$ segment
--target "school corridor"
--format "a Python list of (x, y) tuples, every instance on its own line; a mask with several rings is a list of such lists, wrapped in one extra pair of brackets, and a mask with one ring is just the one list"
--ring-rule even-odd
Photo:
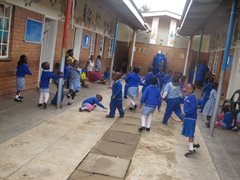
[[(71, 107), (64, 105), (62, 109), (56, 110), (54, 106), (49, 106), (47, 110), (39, 109), (34, 100), (38, 98), (38, 92), (32, 92), (24, 94), (26, 98), (21, 105), (15, 103), (12, 99), (7, 98), (1, 101), (0, 130), (1, 135), (0, 154), (0, 179), (44, 179), (58, 180), (67, 179), (71, 180), (78, 179), (138, 179), (136, 180), (146, 179), (220, 179), (217, 169), (216, 169), (199, 128), (197, 128), (196, 139), (200, 143), (201, 147), (196, 154), (189, 158), (183, 156), (187, 149), (187, 140), (180, 134), (182, 126), (175, 121), (171, 120), (169, 126), (165, 126), (160, 123), (165, 107), (165, 103), (163, 103), (162, 112), (156, 112), (154, 116), (151, 131), (140, 134), (137, 130), (140, 124), (140, 108), (135, 112), (126, 111), (125, 118), (105, 119), (106, 112), (99, 108), (90, 113), (84, 112), (80, 113), (78, 109), (80, 105), (80, 101), (87, 97), (99, 93), (103, 95), (103, 104), (108, 105), (110, 97), (110, 91), (106, 85), (93, 84), (89, 84), (89, 89), (82, 89), (78, 95), (78, 99)], [(124, 99), (124, 108), (128, 104)], [(27, 108), (29, 111), (22, 111)]]

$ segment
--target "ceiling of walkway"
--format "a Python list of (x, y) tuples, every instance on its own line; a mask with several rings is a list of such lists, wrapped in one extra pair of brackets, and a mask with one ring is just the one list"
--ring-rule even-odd
[(178, 33), (183, 36), (188, 36), (199, 35), (201, 32), (201, 30), (204, 26), (204, 34), (209, 34), (217, 30), (216, 29), (216, 28), (228, 25), (231, 9), (232, 4), (233, 0), (187, 0), (182, 18), (182, 23), (180, 29)]

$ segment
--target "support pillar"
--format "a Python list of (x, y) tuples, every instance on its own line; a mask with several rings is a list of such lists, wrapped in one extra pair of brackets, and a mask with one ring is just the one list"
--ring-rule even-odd
[(134, 30), (132, 36), (131, 52), (130, 61), (129, 65), (130, 65), (131, 68), (133, 65), (133, 60), (134, 56), (135, 46), (136, 40), (137, 32), (138, 31)]
[(191, 35), (189, 40), (187, 49), (185, 62), (183, 75), (186, 76), (188, 71), (188, 69), (189, 65), (188, 67), (189, 55), (191, 50), (193, 37)]

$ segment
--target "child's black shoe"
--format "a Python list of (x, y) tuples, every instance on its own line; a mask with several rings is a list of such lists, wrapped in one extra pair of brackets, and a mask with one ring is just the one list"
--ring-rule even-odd
[(39, 103), (38, 106), (38, 107), (42, 107), (43, 104)]
[(70, 101), (66, 104), (68, 105), (72, 105), (72, 101)]
[(141, 127), (137, 130), (140, 132), (141, 132), (146, 129), (145, 127)]
[(135, 104), (133, 108), (133, 110), (136, 110), (138, 106)]
[(193, 144), (193, 147), (196, 148), (200, 148), (200, 144)]
[(83, 111), (81, 107), (79, 108), (79, 112), (82, 112)]
[(67, 95), (68, 100), (71, 96), (71, 94), (69, 92)]
[(22, 99), (18, 98), (15, 98), (14, 101), (19, 102), (23, 102)]
[(150, 129), (151, 128), (146, 128), (146, 132), (147, 130), (149, 133)]
[(113, 116), (107, 115), (104, 117), (109, 118), (115, 118)]
[(20, 99), (24, 99), (24, 97), (23, 96), (19, 96)]
[(45, 103), (43, 103), (42, 107), (44, 108), (42, 109), (47, 109), (47, 104)]
[(189, 157), (191, 155), (195, 154), (197, 152), (194, 150), (189, 150), (187, 151), (189, 152), (185, 153), (185, 157)]
[(122, 114), (118, 117), (121, 118), (125, 117), (124, 116), (124, 114)]

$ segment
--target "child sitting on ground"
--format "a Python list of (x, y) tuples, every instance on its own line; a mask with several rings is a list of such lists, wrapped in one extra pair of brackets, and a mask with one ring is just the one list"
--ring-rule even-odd
[(236, 109), (234, 116), (233, 114), (234, 121), (235, 120), (233, 129), (231, 130), (235, 131), (238, 131), (240, 127), (240, 111), (239, 113)]
[(223, 120), (221, 122), (221, 127), (224, 129), (230, 129), (234, 128), (232, 126), (233, 120), (233, 116), (231, 112), (230, 111), (228, 106), (224, 106), (223, 108), (224, 114)]
[[(45, 109), (47, 108), (47, 104), (49, 97), (49, 83), (51, 78), (53, 79), (57, 79), (62, 77), (62, 76), (55, 74), (54, 73), (49, 71), (50, 67), (49, 63), (47, 62), (43, 62), (41, 66), (43, 70), (41, 75), (40, 84), (40, 95), (38, 107), (43, 107), (41, 108)], [(61, 74), (61, 72), (58, 73)]]
[(108, 81), (110, 78), (110, 72), (108, 66), (103, 74), (103, 77), (104, 81)]
[(86, 111), (90, 112), (95, 109), (96, 106), (98, 106), (104, 109), (108, 109), (107, 108), (103, 106), (100, 102), (101, 102), (103, 98), (102, 99), (102, 95), (98, 94), (94, 97), (92, 97), (85, 99), (82, 103), (82, 107), (79, 108), (79, 112)]
[(192, 84), (188, 84), (186, 88), (186, 96), (184, 100), (184, 119), (183, 124), (182, 135), (189, 138), (189, 149), (187, 153), (185, 153), (185, 156), (188, 157), (188, 156), (193, 154), (197, 151), (194, 150), (194, 148), (198, 148), (201, 146), (198, 144), (194, 144), (194, 137), (195, 129), (197, 118), (197, 100), (194, 94), (193, 95), (195, 88)]
[[(141, 113), (141, 121), (142, 119), (141, 127), (137, 130), (140, 132), (141, 132), (146, 129), (146, 131), (150, 131), (152, 116), (156, 108), (157, 107), (158, 107), (158, 111), (160, 111), (161, 103), (160, 89), (158, 87), (158, 81), (157, 77), (153, 77), (151, 80), (151, 84), (145, 88), (144, 93), (143, 91), (142, 97), (140, 101), (140, 106), (141, 108), (144, 103), (144, 106)], [(146, 125), (146, 121), (147, 119), (147, 123)]]

